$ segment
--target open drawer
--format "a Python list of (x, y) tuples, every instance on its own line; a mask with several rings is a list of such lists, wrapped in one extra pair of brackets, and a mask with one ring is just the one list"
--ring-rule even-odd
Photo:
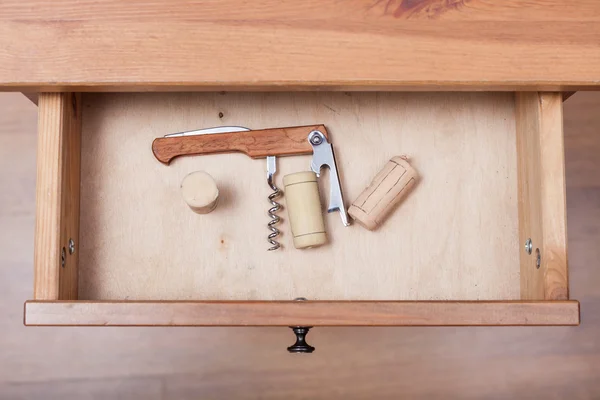
[[(39, 98), (39, 127), (34, 299), (25, 303), (25, 325), (275, 326), (412, 325), (578, 325), (579, 304), (568, 296), (565, 195), (561, 93), (491, 93), (278, 92), (274, 93), (42, 93)], [(357, 225), (344, 228), (335, 214), (326, 215), (330, 244), (317, 249), (295, 250), (285, 221), (282, 225), (282, 251), (267, 252), (267, 187), (264, 162), (236, 154), (180, 158), (167, 167), (156, 161), (149, 147), (153, 139), (168, 133), (221, 125), (238, 125), (261, 128), (325, 123), (334, 144), (346, 201), (353, 201), (390, 157), (407, 153), (423, 179), (378, 231), (370, 232)], [(214, 176), (222, 194), (217, 210), (202, 217), (191, 212), (180, 198), (179, 185), (186, 173), (204, 169)], [(308, 169), (309, 156), (279, 158), (277, 185), (285, 174)]]

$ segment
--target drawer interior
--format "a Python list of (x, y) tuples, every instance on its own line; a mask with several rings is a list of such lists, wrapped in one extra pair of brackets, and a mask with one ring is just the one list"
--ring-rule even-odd
[[(316, 300), (501, 300), (520, 299), (519, 233), (515, 99), (514, 93), (127, 93), (83, 94), (82, 107), (79, 263), (79, 300), (290, 300), (300, 297)], [(223, 125), (242, 125), (253, 129), (315, 124), (326, 124), (333, 142), (347, 204), (356, 198), (386, 161), (395, 155), (408, 155), (421, 176), (418, 186), (378, 231), (370, 232), (356, 224), (344, 228), (336, 212), (325, 217), (330, 244), (316, 249), (298, 250), (293, 247), (283, 198), (281, 250), (267, 253), (267, 196), (271, 192), (265, 180), (266, 162), (238, 154), (181, 157), (166, 166), (155, 160), (150, 148), (153, 139), (169, 133)], [(214, 177), (222, 194), (216, 211), (206, 215), (193, 214), (182, 200), (179, 186), (184, 175), (195, 170), (205, 170)], [(283, 175), (309, 169), (310, 156), (278, 157), (277, 185), (281, 188)], [(321, 178), (322, 203), (326, 205), (328, 176)]]
[[(579, 302), (569, 299), (568, 285), (562, 109), (562, 93), (435, 93), (317, 92), (229, 93), (40, 93), (39, 110), (33, 300), (25, 302), (25, 325), (160, 326), (390, 326), (575, 325), (579, 323)], [(285, 209), (281, 212), (284, 250), (267, 252), (268, 193), (265, 159), (254, 160), (241, 154), (182, 157), (165, 166), (154, 159), (151, 141), (168, 133), (224, 125), (238, 125), (256, 128), (325, 124), (333, 142), (347, 205), (354, 200), (391, 156), (406, 155), (422, 177), (414, 190), (378, 231), (370, 232), (357, 225), (344, 228), (337, 214), (325, 215), (330, 244), (317, 249), (297, 250), (293, 247)], [(205, 170), (215, 177), (221, 193), (218, 209), (207, 215), (193, 214), (183, 202), (179, 188), (183, 176), (195, 170)], [(276, 183), (281, 187), (284, 174), (308, 170), (310, 156), (279, 157)], [(326, 172), (319, 182), (322, 204), (326, 204), (328, 177)]]

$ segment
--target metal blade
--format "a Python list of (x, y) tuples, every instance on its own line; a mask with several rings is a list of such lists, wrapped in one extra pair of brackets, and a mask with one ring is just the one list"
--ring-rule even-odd
[(250, 129), (245, 127), (237, 126), (222, 126), (216, 127), (208, 128), (197, 130), (181, 132), (168, 134), (163, 137), (170, 137), (189, 136), (211, 134), (228, 133), (233, 132), (250, 131)]
[(266, 157), (267, 163), (267, 179), (272, 179), (272, 178), (275, 174), (277, 170), (276, 165), (276, 157), (274, 156), (268, 156)]

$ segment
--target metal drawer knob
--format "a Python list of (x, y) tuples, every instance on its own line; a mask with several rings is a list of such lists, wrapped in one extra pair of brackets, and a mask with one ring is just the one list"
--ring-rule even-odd
[(312, 327), (290, 327), (296, 335), (296, 342), (291, 346), (287, 348), (288, 352), (293, 353), (312, 353), (315, 349), (315, 347), (309, 345), (306, 341), (306, 336)]

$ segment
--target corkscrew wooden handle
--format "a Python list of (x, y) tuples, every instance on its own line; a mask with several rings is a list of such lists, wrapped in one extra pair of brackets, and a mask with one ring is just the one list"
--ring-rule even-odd
[(326, 136), (328, 135), (324, 125), (305, 126), (231, 132), (156, 138), (152, 144), (152, 150), (157, 160), (167, 165), (176, 157), (186, 155), (203, 155), (220, 153), (241, 152), (253, 158), (263, 158), (269, 156), (282, 156), (311, 154), (313, 150), (308, 140), (308, 134), (314, 130), (319, 130)]

